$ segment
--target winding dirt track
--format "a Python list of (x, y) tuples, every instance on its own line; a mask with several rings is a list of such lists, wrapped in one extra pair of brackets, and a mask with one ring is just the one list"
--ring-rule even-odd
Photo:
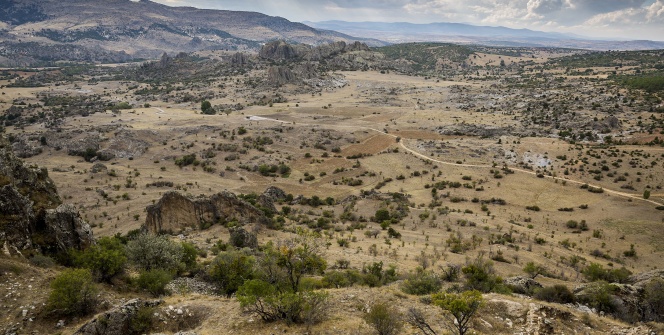
[[(544, 176), (544, 178), (556, 180), (556, 179), (579, 185), (588, 185), (589, 187), (602, 188), (605, 193), (619, 196), (650, 203), (659, 206), (664, 206), (664, 204), (653, 200), (648, 199), (632, 194), (608, 189), (585, 182), (564, 178), (560, 178), (549, 176)], [(403, 141), (399, 141), (399, 145), (406, 151), (420, 158), (441, 164), (461, 167), (474, 168), (493, 168), (489, 165), (465, 164), (459, 164), (452, 162), (443, 161), (429, 157), (406, 146)], [(336, 128), (351, 128), (368, 130), (392, 137), (396, 139), (397, 135), (387, 133), (381, 130), (369, 127), (361, 126), (330, 125), (326, 124), (325, 127)], [(263, 117), (253, 116), (247, 116), (253, 120), (257, 120), (279, 122), (285, 122), (280, 120)], [(513, 171), (536, 176), (537, 174), (531, 171), (513, 167), (508, 167)], [(323, 125), (316, 124), (298, 123), (298, 125), (323, 126)], [(659, 195), (651, 195), (655, 197)]]

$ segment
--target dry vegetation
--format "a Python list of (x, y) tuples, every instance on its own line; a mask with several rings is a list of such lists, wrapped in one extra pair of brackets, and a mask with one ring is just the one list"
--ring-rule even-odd
[[(402, 279), (422, 268), (441, 273), (450, 265), (464, 266), (477, 259), (492, 260), (496, 273), (502, 277), (525, 276), (524, 266), (531, 262), (543, 269), (537, 279), (543, 286), (562, 284), (572, 288), (588, 280), (580, 273), (592, 263), (636, 273), (662, 269), (664, 233), (664, 118), (661, 91), (649, 92), (618, 84), (616, 77), (654, 70), (650, 52), (638, 57), (614, 55), (615, 66), (593, 66), (594, 53), (584, 57), (568, 50), (482, 49), (456, 60), (451, 58), (419, 71), (405, 71), (406, 58), (380, 68), (381, 63), (365, 64), (369, 71), (349, 71), (345, 68), (319, 73), (319, 85), (296, 83), (268, 87), (263, 80), (270, 65), (258, 60), (241, 68), (227, 64), (228, 55), (216, 55), (222, 62), (195, 58), (179, 59), (180, 74), (159, 73), (158, 68), (94, 67), (2, 72), (0, 103), (6, 133), (26, 162), (46, 167), (65, 203), (74, 204), (93, 228), (95, 237), (125, 235), (145, 223), (146, 209), (170, 189), (194, 196), (215, 194), (225, 189), (243, 195), (259, 194), (272, 185), (295, 197), (321, 199), (313, 205), (287, 201), (276, 202), (277, 213), (271, 218), (284, 226), (278, 231), (257, 227), (259, 244), (289, 239), (301, 227), (318, 233), (329, 272), (338, 264), (360, 271), (377, 262), (394, 266)], [(382, 288), (354, 287), (330, 290), (328, 319), (317, 325), (290, 326), (285, 323), (264, 323), (255, 315), (243, 314), (237, 300), (195, 293), (174, 294), (166, 298), (166, 305), (188, 305), (211, 311), (196, 329), (198, 334), (266, 334), (280, 332), (331, 334), (373, 332), (361, 315), (380, 296), (405, 314), (410, 306), (420, 306), (432, 320), (440, 318), (441, 310), (401, 291), (399, 282)], [(473, 327), (479, 334), (534, 332), (530, 319), (538, 316), (529, 297), (490, 294)], [(619, 321), (586, 314), (576, 307), (556, 305), (555, 332), (606, 333), (629, 327)], [(210, 264), (219, 241), (228, 242), (229, 231), (219, 224), (204, 230), (193, 229), (171, 232), (200, 249), (199, 264)], [(143, 293), (125, 291), (127, 284), (103, 285), (109, 302)], [(26, 301), (23, 297), (1, 312), (3, 320), (16, 323)], [(41, 286), (61, 268), (27, 270)], [(52, 333), (54, 320), (38, 321), (20, 326)], [(219, 113), (204, 116), (200, 106), (204, 99)], [(83, 320), (73, 318), (62, 331), (71, 333)], [(380, 209), (387, 209), (386, 225), (376, 218)], [(43, 292), (25, 295), (36, 301), (43, 301)], [(398, 238), (388, 236), (387, 225), (399, 234)], [(23, 263), (8, 262), (9, 266), (26, 267)], [(8, 285), (14, 277), (0, 276)]]

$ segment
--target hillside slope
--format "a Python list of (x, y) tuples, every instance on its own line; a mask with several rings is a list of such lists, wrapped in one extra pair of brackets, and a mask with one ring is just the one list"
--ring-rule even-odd
[[(9, 66), (29, 65), (57, 60), (92, 61), (124, 61), (131, 58), (148, 58), (158, 56), (164, 52), (170, 53), (225, 49), (240, 50), (257, 49), (262, 42), (279, 39), (315, 45), (337, 41), (351, 42), (358, 39), (337, 32), (315, 29), (300, 23), (291, 22), (283, 18), (268, 16), (260, 13), (201, 9), (186, 7), (171, 7), (148, 1), (113, 0), (109, 1), (92, 1), (74, 0), (65, 2), (50, 0), (2, 0), (0, 8), (0, 63)], [(44, 47), (59, 50), (70, 48), (65, 52), (60, 52), (61, 57), (47, 57), (52, 52)], [(359, 39), (373, 45), (381, 45), (380, 41)]]

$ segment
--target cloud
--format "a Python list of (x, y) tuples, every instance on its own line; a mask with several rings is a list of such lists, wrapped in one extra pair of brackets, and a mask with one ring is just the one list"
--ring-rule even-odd
[(538, 16), (542, 15), (547, 14), (561, 10), (563, 7), (563, 0), (530, 0), (527, 4), (527, 9), (529, 13)]

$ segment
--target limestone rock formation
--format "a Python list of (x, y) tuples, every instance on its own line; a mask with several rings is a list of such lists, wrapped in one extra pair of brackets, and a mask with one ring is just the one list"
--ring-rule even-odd
[(72, 248), (80, 250), (89, 247), (93, 242), (92, 231), (90, 226), (81, 218), (80, 214), (73, 205), (63, 204), (54, 209), (47, 209), (44, 218), (46, 231), (50, 233), (47, 235), (53, 239), (56, 250), (67, 250)]
[(249, 203), (226, 191), (207, 197), (190, 198), (175, 191), (171, 191), (164, 194), (157, 204), (147, 206), (147, 216), (143, 229), (152, 233), (156, 233), (164, 231), (179, 231), (186, 228), (194, 228), (207, 227), (213, 224), (235, 220), (241, 224), (256, 223), (266, 225), (270, 222), (263, 212)]
[(247, 55), (243, 53), (239, 52), (238, 52), (234, 54), (233, 54), (230, 59), (230, 64), (233, 66), (243, 66), (249, 64), (249, 59)]
[(291, 83), (296, 83), (297, 79), (295, 75), (288, 67), (282, 66), (273, 66), (268, 69), (267, 74), (267, 79), (268, 83), (274, 86), (279, 86)]
[(298, 46), (289, 44), (282, 40), (266, 43), (261, 49), (259, 56), (262, 58), (271, 60), (276, 61), (285, 61), (292, 60), (300, 58), (305, 54), (307, 50), (306, 46)]
[(158, 300), (147, 301), (139, 299), (133, 299), (120, 306), (114, 308), (101, 314), (94, 319), (86, 323), (73, 334), (78, 335), (124, 335), (130, 333), (133, 317), (137, 314), (140, 309), (145, 308), (154, 307), (159, 305), (164, 301)]
[(47, 170), (34, 166), (27, 166), (13, 153), (11, 145), (6, 139), (0, 137), (0, 209), (0, 242), (3, 246), (4, 251), (13, 254), (21, 254), (23, 250), (36, 249), (42, 252), (55, 252), (67, 250), (71, 248), (82, 249), (93, 243), (92, 233), (88, 224), (84, 222), (74, 207), (67, 205), (62, 205), (55, 186), (53, 182), (48, 176)]

